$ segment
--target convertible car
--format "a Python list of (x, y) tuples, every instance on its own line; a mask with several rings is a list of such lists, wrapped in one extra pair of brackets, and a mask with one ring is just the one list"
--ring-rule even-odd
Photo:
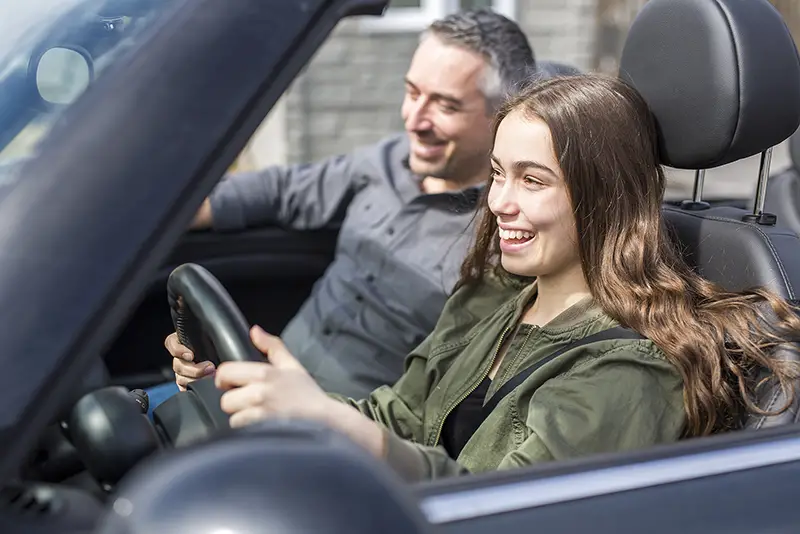
[[(0, 354), (0, 533), (372, 533), (495, 532), (590, 533), (770, 533), (795, 531), (800, 521), (793, 490), (800, 482), (800, 431), (797, 406), (776, 417), (751, 417), (740, 431), (629, 453), (612, 454), (410, 486), (343, 437), (323, 427), (299, 421), (274, 421), (235, 431), (225, 428), (207, 381), (169, 400), (151, 423), (138, 389), (164, 380), (162, 339), (178, 324), (189, 338), (201, 335), (212, 342), (222, 360), (254, 358), (246, 336), (248, 321), (277, 332), (331, 260), (336, 233), (293, 235), (277, 228), (230, 235), (185, 232), (198, 206), (234, 160), (265, 116), (337, 23), (348, 15), (381, 16), (387, 0), (58, 0), (13, 4), (14, 16), (0, 17), (6, 49), (0, 51)], [(630, 29), (618, 73), (642, 92), (658, 120), (663, 164), (698, 171), (694, 198), (664, 208), (666, 219), (691, 264), (706, 277), (731, 289), (763, 285), (792, 300), (800, 286), (800, 231), (766, 208), (771, 148), (789, 138), (800, 124), (800, 56), (783, 20), (766, 0), (649, 0)], [(702, 200), (703, 171), (762, 153), (754, 210), (710, 205)], [(780, 401), (771, 389), (759, 401), (764, 408)]]

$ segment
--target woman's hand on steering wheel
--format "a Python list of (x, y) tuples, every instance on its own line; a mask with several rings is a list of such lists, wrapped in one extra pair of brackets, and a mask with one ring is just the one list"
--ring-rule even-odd
[(222, 397), (221, 406), (223, 411), (231, 415), (230, 420), (231, 427), (240, 427), (270, 417), (296, 417), (319, 420), (331, 403), (337, 403), (327, 396), (305, 369), (294, 357), (279, 338), (268, 334), (256, 325), (250, 331), (251, 339), (256, 348), (267, 356), (264, 362), (222, 362), (215, 375), (215, 385), (225, 392)]
[(173, 370), (175, 373), (176, 383), (180, 391), (185, 391), (188, 384), (193, 381), (213, 374), (215, 371), (215, 367), (213, 363), (209, 361), (194, 363), (194, 355), (191, 350), (179, 342), (177, 334), (173, 332), (166, 338), (165, 343), (166, 348), (173, 358)]
[(222, 394), (221, 409), (230, 415), (230, 426), (239, 427), (270, 418), (295, 418), (317, 421), (342, 432), (377, 456), (384, 455), (384, 433), (378, 425), (351, 407), (335, 400), (326, 394), (302, 365), (288, 350), (279, 338), (268, 334), (256, 325), (250, 331), (251, 340), (256, 348), (266, 355), (267, 362), (222, 362), (215, 373), (215, 385), (226, 393)]

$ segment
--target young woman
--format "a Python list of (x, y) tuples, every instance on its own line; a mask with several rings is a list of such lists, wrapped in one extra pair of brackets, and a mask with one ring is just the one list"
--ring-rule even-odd
[[(658, 162), (655, 126), (645, 103), (637, 93), (617, 79), (586, 75), (550, 80), (530, 88), (506, 104), (496, 119), (491, 178), (475, 244), (462, 269), (462, 278), (432, 334), (408, 357), (405, 375), (394, 385), (378, 388), (366, 399), (355, 401), (325, 394), (278, 340), (256, 327), (251, 331), (254, 344), (267, 355), (269, 363), (223, 363), (216, 372), (216, 385), (226, 391), (221, 402), (235, 427), (268, 417), (285, 416), (319, 420), (343, 432), (412, 481), (510, 467), (604, 451), (621, 451), (737, 427), (745, 412), (758, 410), (752, 402), (755, 370), (766, 368), (788, 392), (798, 371), (769, 357), (775, 345), (800, 332), (800, 322), (788, 304), (765, 290), (728, 293), (691, 272), (671, 243), (660, 215), (665, 178)], [(172, 336), (167, 342), (179, 382), (198, 375), (201, 369)], [(620, 324), (642, 335), (586, 342)], [(534, 369), (510, 394), (493, 399), (521, 370)]]

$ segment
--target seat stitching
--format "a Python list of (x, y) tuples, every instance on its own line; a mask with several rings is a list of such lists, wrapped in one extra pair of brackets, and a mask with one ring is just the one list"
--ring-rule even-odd
[[(775, 390), (767, 406), (765, 411), (770, 411), (773, 407), (779, 396), (780, 392), (779, 390)], [(768, 416), (763, 414), (759, 416), (758, 422), (754, 425), (756, 429), (760, 429), (766, 421)]]
[[(756, 226), (745, 222), (723, 217), (711, 216), (704, 216), (673, 209), (665, 208), (665, 210), (671, 212), (706, 220), (711, 220), (728, 223), (733, 223), (742, 226), (750, 227), (757, 231), (764, 239), (778, 268), (778, 270), (788, 290), (790, 298), (795, 298), (794, 291), (790, 281), (789, 280), (784, 265), (778, 256), (773, 244), (768, 234)], [(776, 235), (795, 236), (792, 232), (782, 233)]]
[(770, 411), (773, 407), (775, 403), (780, 395), (781, 391), (780, 389), (776, 389), (774, 392), (770, 401), (768, 404), (767, 409), (766, 411)]

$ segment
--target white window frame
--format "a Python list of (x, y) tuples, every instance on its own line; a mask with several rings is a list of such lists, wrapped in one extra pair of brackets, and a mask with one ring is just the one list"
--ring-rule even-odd
[[(423, 30), (433, 21), (456, 11), (460, 8), (460, 0), (421, 0), (421, 8), (408, 7), (388, 8), (382, 17), (365, 16), (360, 19), (359, 29), (368, 32), (418, 32)], [(495, 11), (512, 19), (516, 19), (517, 5), (517, 0), (493, 0), (492, 7)]]

